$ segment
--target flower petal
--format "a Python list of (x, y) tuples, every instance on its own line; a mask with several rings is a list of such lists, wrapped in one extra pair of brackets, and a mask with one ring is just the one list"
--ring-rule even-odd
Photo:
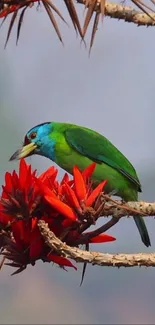
[(34, 230), (36, 227), (38, 223), (38, 218), (32, 218), (31, 230)]
[(68, 183), (70, 180), (70, 178), (68, 174), (66, 173), (65, 172), (63, 179), (62, 177), (61, 185), (65, 184), (63, 183)]
[(64, 216), (74, 221), (78, 221), (78, 219), (74, 211), (66, 204), (56, 198), (55, 198), (51, 196), (47, 196), (46, 194), (45, 199), (46, 200), (47, 200), (49, 204), (53, 206), (56, 210)]
[(19, 178), (20, 186), (21, 190), (25, 193), (29, 191), (29, 189), (33, 186), (35, 175), (34, 177), (34, 172), (32, 172), (31, 166), (25, 163), (27, 162), (23, 159), (22, 158), (20, 162), (19, 173)]
[(96, 187), (92, 193), (90, 195), (86, 201), (86, 206), (90, 206), (88, 207), (92, 206), (96, 199), (103, 190), (106, 185), (108, 181), (106, 180), (104, 181)]
[(81, 208), (78, 200), (73, 189), (71, 189), (69, 185), (66, 183), (65, 185), (64, 183), (63, 192), (63, 193), (67, 194), (67, 196), (69, 203), (71, 206), (72, 207), (78, 210), (79, 211), (81, 211)]
[(14, 170), (12, 174), (12, 182), (13, 190), (17, 190), (15, 189), (20, 188), (19, 179), (19, 178), (15, 170)]
[[(89, 243), (103, 243), (115, 241), (116, 239), (115, 237), (105, 234), (101, 234), (91, 239)], [(87, 234), (90, 234), (91, 232), (88, 233), (87, 231)]]
[(76, 267), (67, 259), (63, 257), (55, 255), (50, 254), (49, 253), (47, 257), (48, 259), (48, 260), (60, 265), (60, 266), (73, 267), (76, 271), (77, 269), (77, 267)]
[(24, 226), (23, 221), (20, 221), (13, 223), (11, 227), (12, 227), (12, 230), (15, 241), (17, 246), (19, 250), (23, 249), (24, 245)]
[(26, 162), (25, 159), (21, 159), (20, 161), (19, 170), (19, 178), (21, 179), (25, 179), (27, 175), (27, 172), (29, 167)]
[(85, 181), (86, 181), (91, 178), (96, 168), (97, 164), (95, 163), (92, 164), (82, 172), (83, 177)]
[(42, 238), (39, 230), (37, 226), (32, 232), (31, 234), (30, 247), (30, 258), (31, 260), (35, 260), (39, 258), (40, 256), (41, 258), (41, 254), (43, 250), (43, 240)]
[(47, 195), (48, 196), (52, 196), (56, 198), (56, 196), (54, 192), (46, 185), (43, 183), (42, 182), (39, 178), (37, 180), (37, 177), (35, 181), (36, 183), (36, 184), (38, 187), (40, 191), (43, 196)]
[(71, 227), (73, 225), (73, 221), (69, 219), (65, 219), (62, 223), (62, 226), (65, 228)]
[(10, 6), (2, 10), (0, 14), (0, 18), (4, 18), (8, 16), (7, 15), (12, 13), (16, 11), (20, 8), (20, 5), (14, 5)]
[(1, 204), (0, 206), (0, 225), (3, 226), (7, 226), (12, 220), (12, 216), (6, 215), (8, 214), (3, 212), (4, 210), (3, 206)]
[[(5, 184), (6, 184), (4, 188), (7, 192), (11, 193), (12, 191), (12, 175), (8, 172), (6, 172), (5, 177)], [(2, 196), (3, 198), (3, 193)]]
[(51, 167), (46, 171), (42, 174), (40, 175), (39, 179), (43, 182), (45, 182), (45, 180), (50, 178), (51, 183), (52, 183), (54, 182), (56, 178), (58, 173), (58, 169), (57, 169), (53, 166)]
[(74, 183), (76, 195), (79, 201), (80, 202), (84, 200), (85, 200), (87, 192), (86, 189), (86, 185), (82, 174), (77, 166), (76, 165), (73, 169), (74, 181)]
[(31, 168), (31, 166), (29, 166), (26, 174), (26, 178), (20, 179), (21, 188), (23, 192), (24, 194), (25, 192), (25, 198), (26, 196), (26, 195), (33, 186), (34, 188), (34, 178)]

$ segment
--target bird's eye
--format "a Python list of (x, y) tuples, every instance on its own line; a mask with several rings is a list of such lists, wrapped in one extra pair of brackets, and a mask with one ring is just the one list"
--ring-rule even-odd
[(37, 135), (37, 133), (36, 132), (32, 132), (29, 137), (30, 137), (31, 140), (35, 139)]

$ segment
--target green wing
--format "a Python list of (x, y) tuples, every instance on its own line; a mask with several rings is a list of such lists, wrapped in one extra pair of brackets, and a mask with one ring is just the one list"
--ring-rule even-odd
[(107, 139), (103, 136), (94, 131), (86, 128), (74, 126), (70, 128), (65, 132), (65, 136), (68, 143), (72, 148), (93, 161), (99, 164), (104, 163), (115, 169), (123, 175), (137, 187), (140, 192), (141, 190), (141, 185), (138, 179), (135, 169), (123, 154)]

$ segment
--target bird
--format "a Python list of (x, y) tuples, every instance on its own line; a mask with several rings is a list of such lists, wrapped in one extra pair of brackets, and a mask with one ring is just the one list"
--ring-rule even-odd
[[(25, 158), (34, 154), (40, 155), (50, 159), (67, 172), (73, 175), (73, 169), (75, 165), (82, 171), (95, 162), (96, 164), (96, 168), (93, 176), (93, 180), (96, 186), (104, 180), (108, 180), (105, 190), (106, 193), (112, 193), (126, 202), (131, 201), (138, 201), (138, 193), (143, 191), (135, 169), (126, 157), (105, 137), (97, 132), (86, 127), (80, 126), (74, 124), (55, 122), (45, 122), (35, 126), (29, 130), (25, 136), (23, 146), (11, 156), (10, 161)], [(150, 238), (143, 217), (139, 216), (135, 216), (133, 217), (141, 237), (142, 241), (146, 247), (151, 246)]]

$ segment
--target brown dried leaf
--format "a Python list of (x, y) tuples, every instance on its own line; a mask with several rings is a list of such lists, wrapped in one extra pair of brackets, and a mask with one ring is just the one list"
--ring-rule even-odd
[(6, 40), (4, 48), (6, 48), (8, 41), (10, 37), (13, 26), (15, 22), (15, 20), (17, 16), (18, 10), (17, 11), (13, 13), (9, 26), (9, 27)]
[(6, 262), (5, 265), (13, 267), (17, 267), (15, 268), (19, 267), (18, 268), (22, 266), (18, 263), (12, 262)]
[(83, 35), (80, 23), (76, 10), (73, 0), (64, 0), (66, 6), (68, 11), (74, 27), (76, 32), (77, 32), (78, 29), (78, 31), (82, 39), (83, 39)]
[(102, 22), (104, 17), (105, 11), (105, 6), (106, 0), (100, 0), (100, 8), (102, 20)]
[[(11, 274), (11, 276), (16, 275), (22, 272), (26, 269), (27, 266), (23, 266), (21, 267)], [(10, 266), (11, 266), (11, 265), (10, 264)], [(13, 265), (12, 264), (12, 266), (13, 266)]]
[(66, 0), (64, 0), (65, 3), (68, 11), (73, 24), (74, 28), (77, 34), (77, 27), (75, 22), (74, 19), (70, 6), (68, 5), (68, 1)]
[(89, 56), (91, 51), (93, 45), (96, 33), (98, 28), (97, 29), (98, 26), (100, 14), (100, 12), (96, 12), (94, 21), (92, 33), (91, 38), (89, 52)]
[(91, 0), (93, 1), (89, 1), (87, 12), (84, 23), (83, 30), (83, 36), (84, 38), (87, 31), (90, 21), (94, 12), (96, 6), (97, 0)]
[(61, 14), (61, 13), (57, 8), (50, 0), (46, 0), (46, 1), (48, 4), (57, 14), (62, 20), (64, 22), (68, 25), (66, 21), (62, 15)]
[(27, 5), (22, 11), (20, 15), (17, 28), (17, 32), (16, 45), (18, 44), (20, 33), (22, 25), (25, 12), (27, 8)]
[(42, 1), (43, 4), (46, 10), (51, 21), (56, 32), (59, 39), (62, 43), (63, 45), (63, 42), (60, 31), (59, 32), (59, 28), (54, 16), (51, 9), (50, 8), (49, 4), (45, 1)]
[(87, 7), (91, 4), (91, 0), (85, 0), (85, 7)]

